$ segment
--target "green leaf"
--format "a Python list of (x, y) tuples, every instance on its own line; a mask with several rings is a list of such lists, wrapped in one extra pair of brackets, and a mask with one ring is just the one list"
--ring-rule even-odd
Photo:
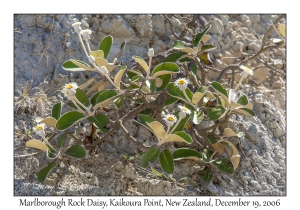
[(173, 157), (172, 156), (170, 151), (166, 149), (162, 151), (159, 156), (160, 163), (162, 168), (166, 173), (171, 174), (173, 173), (174, 169)]
[(156, 83), (155, 79), (150, 79), (149, 82), (150, 83), (150, 87), (149, 88), (151, 92), (154, 92), (156, 89)]
[(197, 91), (197, 92), (206, 93), (208, 91), (208, 87), (206, 86), (200, 86), (198, 90)]
[(212, 65), (213, 63), (211, 60), (209, 55), (208, 52), (205, 52), (201, 53), (201, 54), (199, 58), (200, 59), (200, 63), (204, 63), (206, 65)]
[(54, 162), (49, 163), (46, 167), (45, 167), (42, 169), (41, 170), (38, 174), (38, 181), (41, 183), (43, 183), (49, 173), (56, 165), (56, 163)]
[(148, 166), (148, 162), (154, 163), (158, 158), (160, 153), (160, 149), (156, 147), (153, 147), (151, 148), (145, 152), (141, 160), (141, 165), (144, 169), (145, 168)]
[(217, 82), (214, 82), (210, 84), (213, 86), (214, 90), (215, 89), (219, 92), (221, 93), (228, 98), (228, 94), (226, 90), (223, 88), (221, 84)]
[(133, 90), (138, 89), (141, 87), (135, 84), (131, 84), (127, 89), (129, 90)]
[(117, 107), (120, 108), (123, 103), (125, 98), (123, 94), (122, 96), (115, 99), (114, 102)]
[(202, 154), (194, 150), (190, 149), (183, 148), (179, 148), (174, 151), (172, 155), (174, 160), (189, 159), (198, 160), (202, 160)]
[(65, 153), (66, 155), (77, 158), (84, 158), (86, 155), (86, 151), (82, 146), (78, 145), (74, 145), (70, 147)]
[(227, 148), (230, 154), (229, 153), (229, 157), (231, 157), (233, 153), (233, 149), (229, 143), (225, 142), (219, 142), (222, 144)]
[(59, 102), (55, 104), (52, 108), (51, 116), (57, 120), (59, 119), (61, 115), (62, 104), (63, 103)]
[(96, 104), (103, 102), (117, 95), (118, 93), (117, 91), (113, 90), (105, 90), (99, 94), (96, 100)]
[(193, 45), (194, 47), (198, 47), (199, 44), (202, 38), (207, 32), (210, 28), (211, 26), (212, 25), (208, 25), (202, 32), (198, 33), (193, 41)]
[(104, 129), (105, 125), (106, 125), (110, 122), (108, 117), (104, 114), (96, 114), (98, 115), (88, 117), (87, 120), (92, 123), (104, 133), (108, 133), (110, 131), (105, 128)]
[(226, 110), (221, 106), (218, 106), (214, 108), (208, 110), (207, 115), (209, 119), (214, 121), (220, 118), (221, 117), (222, 117)]
[(59, 139), (58, 142), (58, 147), (59, 149), (63, 147), (65, 142), (67, 138), (67, 134), (65, 133), (66, 134), (62, 134)]
[(179, 131), (172, 133), (175, 134), (178, 136), (179, 136), (187, 142), (185, 143), (190, 143), (188, 144), (192, 143), (193, 140), (190, 135), (186, 133), (183, 131)]
[(53, 153), (48, 150), (46, 155), (48, 155), (46, 156), (50, 159), (54, 159), (59, 155), (57, 153)]
[(76, 91), (75, 97), (77, 98), (80, 103), (81, 103), (86, 107), (88, 107), (90, 104), (89, 100), (85, 92), (79, 88), (77, 88)]
[(202, 153), (203, 161), (206, 162), (213, 162), (213, 160), (211, 160), (211, 159), (213, 152), (211, 150), (205, 149), (204, 149)]
[(151, 128), (146, 124), (154, 121), (155, 121), (155, 119), (148, 115), (144, 114), (139, 114), (138, 117), (140, 121), (135, 121), (141, 124), (147, 128), (152, 132)]
[(174, 42), (172, 47), (175, 48), (184, 48), (188, 47), (186, 46), (180, 41), (176, 41)]
[(96, 105), (97, 97), (103, 92), (107, 90), (102, 90), (96, 93), (92, 96), (91, 101), (92, 106), (95, 106)]
[(248, 100), (246, 96), (244, 95), (242, 96), (241, 96), (237, 102), (239, 104), (243, 105), (247, 105), (248, 104)]
[(201, 169), (198, 172), (198, 173), (202, 178), (203, 181), (207, 184), (209, 184), (212, 180), (214, 175), (211, 167), (205, 167)]
[(64, 70), (71, 71), (82, 71), (89, 70), (93, 71), (93, 68), (91, 67), (87, 64), (81, 61), (77, 60), (71, 60), (73, 59), (69, 60), (63, 63), (62, 67)]
[(141, 72), (137, 70), (128, 70), (126, 73), (128, 77), (131, 82), (135, 82), (142, 78), (143, 78), (143, 76)]
[(214, 144), (218, 142), (219, 140), (213, 135), (208, 135), (207, 138), (210, 143), (210, 144)]
[(203, 111), (200, 111), (196, 112), (198, 111), (194, 111), (190, 114), (192, 114), (192, 120), (195, 125), (196, 123), (196, 125), (201, 123), (204, 117), (204, 115)]
[(75, 111), (71, 111), (66, 113), (60, 117), (56, 124), (56, 128), (61, 131), (64, 130), (65, 130), (73, 125), (79, 121), (83, 118), (84, 118), (84, 115), (82, 113)]
[[(174, 53), (173, 53), (169, 55), (165, 58), (164, 62), (175, 62), (181, 57), (183, 57), (181, 56), (188, 54), (185, 52), (176, 52)], [(186, 57), (186, 58), (181, 59), (178, 61), (183, 62), (190, 61), (190, 59)]]
[(214, 165), (217, 166), (218, 169), (223, 172), (231, 174), (234, 172), (234, 167), (232, 163), (229, 159), (225, 158), (222, 158), (221, 160), (213, 162)]
[[(171, 125), (170, 131), (171, 129), (172, 133), (174, 133), (178, 131), (182, 131), (184, 128), (189, 119), (190, 119), (191, 115), (187, 114), (185, 118), (181, 119), (179, 123), (175, 129), (174, 130), (172, 129), (176, 126), (176, 122), (172, 127)], [(176, 112), (175, 115), (178, 120), (179, 118), (179, 112)]]
[(165, 106), (172, 104), (178, 101), (178, 98), (171, 97), (169, 98), (165, 101)]
[(100, 44), (99, 50), (102, 50), (104, 53), (104, 58), (108, 58), (107, 57), (110, 51), (113, 41), (113, 37), (109, 35), (107, 36), (105, 36), (102, 40)]
[(238, 112), (239, 110), (243, 110), (244, 112), (249, 114), (251, 116), (255, 116), (255, 113), (251, 110), (247, 108), (240, 108), (236, 110), (234, 110)]
[(162, 81), (163, 82), (161, 86), (159, 88), (158, 86), (156, 91), (161, 91), (165, 89), (170, 82), (171, 80), (171, 74), (166, 74), (164, 75), (158, 76), (158, 79), (159, 77)]
[(196, 64), (191, 64), (193, 65), (190, 65), (189, 69), (195, 77), (196, 75), (197, 77), (198, 66)]
[(45, 144), (48, 148), (48, 149), (51, 153), (55, 153), (56, 152), (52, 147), (50, 144), (45, 143)]
[(167, 63), (162, 63), (158, 65), (154, 68), (152, 72), (152, 76), (155, 77), (167, 74), (178, 73), (179, 71), (179, 69), (178, 65), (172, 62), (165, 62)]
[(211, 45), (213, 44), (207, 44), (209, 45), (205, 45), (201, 47), (201, 51), (202, 53), (205, 52), (211, 51), (217, 48), (216, 47), (216, 46)]
[(126, 44), (126, 40), (122, 42), (120, 46), (120, 50), (123, 50), (125, 48)]
[[(170, 83), (167, 87), (167, 93), (171, 96), (185, 101), (189, 101), (188, 100), (185, 96), (183, 92), (177, 87), (173, 84), (175, 83)], [(185, 92), (191, 102), (193, 94), (189, 88), (186, 88)]]

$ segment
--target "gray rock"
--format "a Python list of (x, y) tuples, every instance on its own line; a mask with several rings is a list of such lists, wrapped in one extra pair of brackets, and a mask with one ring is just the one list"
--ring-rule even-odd
[(221, 20), (217, 18), (216, 18), (212, 21), (216, 24), (212, 24), (212, 26), (209, 30), (209, 33), (215, 34), (219, 34), (223, 35), (224, 31), (224, 26)]

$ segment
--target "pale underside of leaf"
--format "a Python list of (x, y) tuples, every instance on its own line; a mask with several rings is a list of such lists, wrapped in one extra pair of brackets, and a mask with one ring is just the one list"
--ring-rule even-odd
[(95, 61), (98, 66), (98, 67), (105, 66), (107, 69), (108, 67), (108, 63), (106, 59), (101, 57), (95, 57)]
[(212, 147), (217, 151), (219, 155), (222, 155), (225, 151), (225, 146), (219, 142), (218, 142), (214, 144), (212, 144)]
[(200, 40), (203, 41), (204, 44), (211, 38), (210, 35), (203, 35), (202, 39)]
[(286, 25), (284, 24), (280, 24), (279, 23), (278, 28), (281, 34), (285, 39), (286, 37)]
[(241, 109), (235, 109), (234, 111), (235, 113), (239, 113), (250, 117), (252, 118), (253, 116), (249, 113), (248, 112)]
[(116, 68), (120, 66), (116, 65), (112, 64), (114, 63), (108, 63), (108, 67), (107, 68), (109, 72), (111, 72)]
[(208, 91), (207, 93), (206, 91), (206, 95), (211, 99), (215, 99), (216, 98), (212, 93)]
[(100, 106), (105, 107), (107, 107), (111, 101), (112, 101), (114, 97), (108, 99), (104, 101), (103, 101), (100, 103), (96, 104), (93, 108), (93, 110), (95, 110), (99, 108)]
[(54, 127), (56, 126), (57, 120), (54, 118), (52, 117), (48, 117), (44, 119), (39, 123), (43, 123), (48, 125)]
[(189, 157), (177, 158), (179, 159), (174, 159), (174, 161), (179, 160), (185, 159), (189, 159), (198, 161), (202, 161), (203, 162), (203, 160), (202, 160), (198, 157), (194, 156), (187, 156)]
[(234, 170), (236, 170), (239, 164), (240, 160), (240, 155), (235, 155), (237, 156), (232, 156), (230, 159), (234, 166)]
[(114, 83), (116, 87), (120, 87), (120, 83), (123, 75), (126, 69), (126, 67), (123, 68), (122, 67), (116, 75), (114, 81)]
[(96, 78), (92, 78), (90, 79), (86, 82), (80, 85), (79, 88), (83, 90), (91, 84), (95, 79)]
[(94, 68), (91, 67), (83, 64), (79, 62), (78, 62), (75, 60), (71, 60), (73, 59), (69, 60), (74, 64), (81, 68), (85, 69), (86, 70), (95, 71)]
[(206, 93), (199, 92), (197, 92), (193, 94), (192, 101), (195, 105), (199, 103), (198, 102), (202, 99), (205, 94)]
[(156, 77), (167, 74), (173, 74), (178, 72), (174, 72), (165, 70), (162, 70), (157, 72), (152, 76), (155, 77)]
[(175, 134), (169, 134), (163, 138), (162, 141), (163, 143), (168, 142), (180, 142), (189, 143), (181, 137)]
[(92, 51), (91, 50), (90, 55), (96, 58), (97, 57), (102, 57), (103, 59), (104, 55), (104, 52), (101, 50), (95, 50), (97, 51)]
[(251, 110), (253, 109), (253, 104), (250, 102), (249, 101), (247, 105), (242, 105), (237, 103), (233, 101), (231, 101), (230, 105), (231, 109), (232, 109), (247, 108)]
[(131, 57), (138, 63), (140, 64), (147, 74), (150, 74), (149, 70), (149, 66), (148, 65), (144, 60), (139, 57), (135, 56)]
[(101, 81), (99, 81), (92, 85), (92, 87), (85, 93), (88, 95), (97, 89), (99, 90), (97, 91), (100, 91), (104, 89), (106, 85), (107, 81), (99, 80)]
[(174, 49), (175, 49), (191, 54), (193, 54), (193, 49), (189, 47), (183, 48), (178, 48), (174, 47)]
[(162, 79), (158, 78), (160, 77), (155, 77), (156, 86), (159, 87), (161, 87), (163, 83)]
[(46, 152), (48, 149), (48, 148), (43, 142), (39, 140), (34, 139), (32, 140), (31, 140), (25, 143), (27, 144), (24, 144), (28, 147), (30, 147), (38, 149)]
[(224, 131), (224, 136), (226, 137), (230, 137), (234, 136), (238, 137), (242, 137), (242, 133), (241, 132), (237, 134), (229, 128), (225, 128)]
[(163, 126), (160, 122), (156, 121), (152, 121), (154, 122), (148, 123), (147, 124), (151, 129), (154, 134), (155, 134), (159, 141), (162, 137), (164, 137), (166, 132), (165, 131)]

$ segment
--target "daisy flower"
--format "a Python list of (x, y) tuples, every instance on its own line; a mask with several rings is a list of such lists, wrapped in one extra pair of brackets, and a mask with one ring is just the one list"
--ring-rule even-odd
[(80, 24), (81, 26), (81, 22), (76, 22), (72, 24), (72, 28), (73, 26), (76, 33), (80, 33), (81, 29)]
[(175, 122), (176, 124), (177, 120), (177, 119), (175, 115), (170, 114), (166, 115), (163, 119), (163, 121), (164, 119), (168, 127), (170, 127), (174, 125)]
[(41, 123), (42, 124), (37, 124), (37, 126), (33, 127), (33, 131), (37, 134), (42, 137), (45, 137), (45, 133), (44, 128), (45, 128), (45, 124)]
[(185, 91), (185, 88), (186, 90), (188, 83), (189, 85), (189, 81), (187, 79), (183, 78), (180, 78), (175, 81), (175, 86), (177, 86), (181, 91)]
[(179, 118), (185, 118), (186, 116), (186, 114), (191, 114), (191, 111), (184, 106), (178, 105), (180, 106), (178, 106), (180, 111), (179, 114)]
[(73, 100), (75, 98), (76, 90), (78, 87), (77, 83), (73, 82), (71, 83), (69, 83), (65, 85), (62, 91), (69, 100)]
[(81, 32), (80, 32), (83, 37), (84, 40), (87, 41), (91, 38), (90, 37), (89, 35), (93, 32), (89, 29), (84, 29), (86, 30), (81, 30)]

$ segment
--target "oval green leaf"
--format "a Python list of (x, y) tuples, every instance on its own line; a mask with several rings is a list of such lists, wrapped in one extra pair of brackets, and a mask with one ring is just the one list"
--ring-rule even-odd
[(46, 167), (45, 167), (42, 169), (41, 170), (38, 174), (38, 181), (41, 183), (43, 183), (49, 173), (56, 165), (56, 163), (54, 162), (49, 163)]
[(70, 147), (65, 153), (66, 155), (77, 158), (84, 158), (86, 155), (86, 151), (82, 146), (78, 145), (74, 145)]
[(194, 150), (190, 149), (182, 148), (178, 148), (180, 149), (175, 150), (172, 155), (174, 160), (188, 159), (197, 160), (202, 160), (202, 154)]
[(142, 158), (141, 162), (141, 166), (144, 168), (146, 168), (148, 166), (148, 162), (151, 162), (152, 163), (156, 161), (159, 156), (160, 152), (160, 149), (156, 147), (153, 147), (151, 148), (145, 152)]
[(104, 114), (96, 114), (98, 115), (88, 117), (87, 120), (92, 123), (104, 133), (108, 133), (110, 131), (103, 127), (109, 123), (109, 118)]
[(234, 172), (234, 168), (233, 164), (230, 160), (226, 158), (222, 158), (221, 160), (213, 162), (214, 165), (217, 166), (218, 169), (223, 172), (231, 174)]
[(83, 104), (84, 106), (88, 107), (90, 104), (90, 102), (85, 92), (79, 88), (76, 89), (76, 93), (75, 95), (79, 102)]
[(198, 47), (200, 42), (202, 38), (207, 32), (210, 28), (211, 26), (212, 25), (208, 25), (202, 32), (198, 33), (193, 41), (193, 45), (194, 47)]
[(73, 125), (79, 121), (83, 118), (84, 118), (84, 115), (82, 113), (75, 111), (70, 111), (61, 116), (61, 118), (57, 121), (56, 126), (57, 129), (61, 131), (64, 130), (65, 130)]
[(117, 91), (113, 90), (104, 90), (104, 91), (100, 93), (97, 97), (95, 104), (97, 104), (105, 101), (117, 95), (118, 93)]
[[(184, 55), (188, 54), (185, 52), (176, 52), (174, 53), (173, 53), (169, 55), (165, 58), (164, 62), (175, 62)], [(187, 58), (184, 58), (178, 61), (182, 62), (188, 61), (191, 59)]]
[(104, 58), (108, 58), (107, 57), (110, 51), (113, 41), (113, 37), (109, 35), (107, 36), (105, 36), (102, 40), (99, 47), (99, 50), (102, 50), (104, 54)]
[(170, 74), (177, 73), (179, 72), (179, 68), (178, 65), (172, 62), (165, 62), (167, 63), (162, 63), (158, 65), (154, 68), (152, 72), (152, 76), (156, 77), (159, 76), (166, 74)]
[(170, 151), (166, 149), (162, 151), (159, 156), (160, 163), (162, 168), (166, 173), (171, 174), (173, 173), (174, 169), (174, 164), (172, 155)]
[(67, 138), (67, 134), (65, 133), (66, 134), (62, 134), (59, 139), (58, 142), (58, 147), (59, 149), (63, 147), (65, 142)]
[(208, 110), (207, 115), (209, 119), (214, 121), (220, 118), (221, 117), (222, 117), (226, 110), (223, 107), (219, 106)]
[(64, 62), (62, 66), (63, 69), (69, 71), (82, 71), (89, 70), (94, 71), (94, 69), (87, 64), (81, 61), (75, 60), (69, 60), (65, 62)]
[(55, 104), (52, 108), (51, 116), (57, 120), (59, 119), (61, 115), (62, 104), (63, 103), (59, 102)]

